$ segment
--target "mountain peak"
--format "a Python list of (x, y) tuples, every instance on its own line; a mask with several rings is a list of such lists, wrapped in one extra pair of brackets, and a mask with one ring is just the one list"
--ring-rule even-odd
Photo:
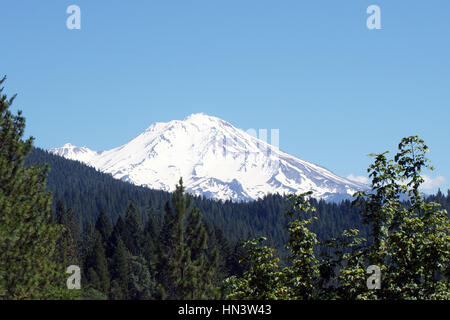
[(223, 124), (224, 123), (228, 124), (229, 123), (217, 117), (208, 115), (202, 112), (200, 113), (198, 113), (192, 114), (186, 117), (183, 121), (188, 122), (199, 123), (197, 122), (206, 123), (211, 123), (209, 124), (219, 123)]
[(63, 145), (62, 148), (76, 148), (76, 146), (75, 146), (70, 143), (67, 143)]
[(221, 119), (204, 113), (189, 114), (184, 120), (175, 120), (165, 123), (159, 122), (155, 123), (142, 133), (124, 145), (107, 151), (96, 152), (84, 147), (78, 148), (66, 143), (62, 148), (49, 149), (49, 152), (71, 159), (80, 161), (92, 166), (105, 173), (110, 173), (113, 177), (142, 186), (169, 191), (173, 191), (180, 177), (183, 178), (187, 192), (220, 200), (246, 201), (260, 198), (270, 193), (288, 194), (312, 191), (314, 197), (328, 199), (335, 195), (351, 196), (355, 191), (365, 189), (365, 185), (337, 176), (327, 169), (272, 148), (268, 151), (267, 144)]
[(205, 113), (201, 112), (199, 113), (194, 113), (187, 116), (184, 120), (187, 120), (199, 118), (213, 118)]
[(91, 159), (95, 158), (102, 153), (100, 152), (96, 152), (86, 147), (78, 147), (70, 143), (65, 143), (62, 147), (58, 148), (53, 148), (48, 150), (50, 153), (58, 155), (68, 159), (80, 161), (87, 164), (90, 164)]

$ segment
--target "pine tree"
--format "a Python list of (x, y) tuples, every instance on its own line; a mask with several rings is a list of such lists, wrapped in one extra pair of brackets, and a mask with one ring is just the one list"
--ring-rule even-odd
[(191, 211), (187, 218), (187, 224), (185, 234), (185, 241), (190, 250), (191, 256), (191, 260), (194, 261), (198, 259), (205, 251), (207, 247), (207, 236), (206, 231), (204, 225), (202, 221), (202, 216), (200, 210), (195, 206)]
[(117, 300), (129, 299), (128, 286), (129, 265), (128, 260), (130, 255), (127, 251), (120, 237), (116, 240), (116, 244), (113, 255), (112, 254), (110, 265), (111, 289), (111, 298)]
[(217, 255), (217, 264), (216, 269), (214, 273), (212, 283), (218, 286), (223, 282), (221, 281), (231, 275), (231, 268), (233, 261), (233, 249), (229, 242), (225, 236), (222, 230), (216, 226), (214, 228), (210, 228), (205, 225), (207, 231), (208, 237), (208, 246), (207, 250), (210, 260), (214, 261)]
[(173, 193), (171, 201), (166, 203), (164, 220), (159, 239), (156, 268), (158, 270), (157, 279), (159, 285), (158, 290), (160, 296), (165, 296), (169, 299), (181, 299), (183, 296), (183, 283), (185, 279), (186, 264), (186, 260), (190, 258), (185, 242), (183, 234), (183, 222), (186, 212), (190, 205), (190, 200), (185, 198), (182, 178), (176, 187), (176, 191)]
[(106, 214), (104, 210), (102, 208), (96, 222), (95, 228), (100, 234), (102, 238), (103, 244), (106, 245), (112, 231), (112, 227), (111, 222), (109, 218)]
[(172, 198), (166, 205), (163, 225), (159, 235), (159, 244), (157, 250), (156, 268), (157, 272), (156, 278), (158, 283), (157, 290), (159, 297), (166, 297), (170, 299), (205, 299), (218, 297), (218, 290), (213, 283), (214, 275), (217, 269), (218, 261), (218, 251), (214, 250), (208, 256), (207, 235), (200, 210), (196, 207), (191, 206), (191, 197), (185, 195), (182, 179), (180, 179)]
[(93, 222), (88, 222), (85, 226), (81, 243), (81, 252), (83, 264), (83, 268), (82, 269), (85, 274), (84, 278), (83, 276), (82, 278), (82, 283), (87, 277), (87, 269), (85, 266), (86, 262), (86, 258), (90, 253), (95, 243), (95, 235), (96, 237), (95, 229), (92, 223)]
[(124, 223), (121, 217), (119, 216), (108, 241), (106, 251), (108, 262), (111, 281), (111, 285), (110, 298), (114, 300), (123, 300), (129, 298), (128, 289), (128, 261), (130, 254), (126, 248), (121, 238), (124, 231)]
[(129, 295), (130, 299), (135, 300), (148, 300), (152, 298), (152, 293), (155, 289), (154, 288), (154, 282), (149, 271), (146, 260), (141, 256), (130, 256), (128, 260), (129, 264), (128, 267), (129, 271), (128, 276), (128, 285)]
[(141, 252), (143, 244), (143, 227), (141, 215), (136, 207), (136, 205), (133, 200), (129, 205), (126, 212), (124, 222), (124, 228), (123, 232), (122, 239), (125, 245), (131, 254), (135, 256), (139, 256), (142, 252)]
[(143, 257), (148, 261), (151, 274), (155, 273), (156, 254), (158, 237), (158, 232), (156, 222), (154, 216), (154, 212), (151, 212), (148, 217), (148, 220), (145, 226), (144, 231), (144, 235), (143, 240), (144, 238), (143, 249)]
[(186, 261), (186, 267), (183, 295), (183, 299), (209, 299), (217, 297), (218, 291), (213, 284), (213, 279), (214, 275), (217, 271), (218, 265), (218, 253), (217, 248), (212, 253), (211, 259), (207, 255), (207, 235), (205, 227), (202, 221), (202, 216), (200, 210), (195, 206), (191, 211), (187, 218), (187, 223), (185, 231), (185, 239), (189, 257)]
[(92, 247), (89, 248), (85, 258), (84, 268), (86, 271), (87, 281), (90, 286), (95, 289), (101, 292), (106, 296), (109, 294), (110, 284), (110, 278), (107, 261), (104, 248), (101, 234), (97, 231), (95, 231)]
[[(3, 87), (0, 91), (0, 299), (30, 299), (55, 298), (64, 292), (58, 289), (65, 285), (64, 279), (65, 275), (63, 266), (56, 264), (53, 260), (56, 243), (62, 228), (51, 223), (51, 196), (46, 190), (46, 182), (48, 167), (40, 167), (36, 165), (24, 166), (24, 159), (32, 149), (33, 137), (22, 141), (25, 125), (25, 120), (20, 110), (14, 116), (9, 109), (15, 97), (8, 99), (6, 95), (2, 95)], [(5, 77), (0, 80), (0, 85), (5, 81)]]
[[(112, 259), (113, 256), (116, 252), (118, 245), (119, 241), (121, 241), (123, 246), (124, 244), (122, 238), (124, 234), (124, 223), (121, 217), (122, 216), (119, 216), (107, 242), (105, 249), (105, 252), (108, 259)], [(126, 247), (125, 248), (127, 251)]]
[(64, 266), (75, 265), (80, 265), (79, 254), (80, 256), (79, 247), (79, 236), (80, 236), (78, 220), (75, 213), (70, 209), (66, 209), (64, 205), (61, 201), (58, 201), (56, 206), (55, 219), (55, 223), (64, 227), (64, 230), (58, 240), (57, 243), (55, 255), (57, 260)]

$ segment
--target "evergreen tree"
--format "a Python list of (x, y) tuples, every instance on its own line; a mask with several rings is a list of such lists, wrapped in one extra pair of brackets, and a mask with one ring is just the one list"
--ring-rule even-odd
[(146, 260), (141, 256), (130, 256), (129, 261), (128, 287), (130, 299), (135, 300), (148, 300), (152, 298), (152, 292), (154, 292), (154, 282), (148, 269)]
[(203, 223), (201, 219), (202, 217), (200, 210), (194, 206), (187, 218), (187, 224), (185, 233), (185, 237), (186, 245), (190, 248), (191, 258), (194, 261), (200, 257), (202, 253), (206, 250), (207, 246), (207, 236), (205, 228)]
[(239, 239), (234, 245), (231, 253), (229, 257), (227, 262), (229, 270), (230, 275), (234, 275), (237, 277), (242, 277), (245, 271), (248, 271), (250, 268), (249, 259), (247, 259), (248, 253), (244, 246), (245, 240)]
[(183, 296), (183, 283), (185, 280), (186, 265), (187, 259), (190, 259), (190, 254), (186, 246), (183, 234), (183, 221), (186, 213), (190, 205), (190, 200), (185, 197), (182, 180), (181, 178), (172, 197), (171, 202), (167, 202), (165, 209), (166, 213), (164, 217), (163, 225), (160, 233), (156, 267), (158, 271), (157, 278), (159, 295), (168, 297), (166, 299), (181, 299)]
[(110, 278), (107, 261), (104, 248), (101, 234), (96, 230), (94, 236), (94, 241), (92, 247), (88, 251), (85, 260), (84, 267), (87, 273), (87, 281), (90, 286), (95, 289), (107, 296), (109, 294), (110, 284)]
[(130, 256), (125, 247), (120, 237), (119, 237), (117, 241), (114, 252), (111, 258), (110, 266), (111, 288), (111, 298), (117, 300), (124, 300), (129, 298), (128, 288), (129, 264), (128, 260)]
[(56, 206), (55, 219), (55, 223), (64, 227), (64, 230), (58, 240), (57, 243), (55, 255), (57, 260), (64, 266), (75, 265), (80, 265), (79, 254), (80, 256), (79, 247), (79, 238), (80, 236), (78, 220), (76, 214), (70, 209), (66, 209), (64, 205), (60, 200)]
[[(120, 241), (124, 245), (122, 238), (124, 234), (125, 225), (124, 224), (123, 219), (119, 216), (107, 242), (105, 249), (105, 252), (108, 259), (112, 259), (113, 255), (116, 253), (119, 242)], [(125, 246), (125, 250), (128, 251), (126, 248)]]
[[(33, 138), (22, 140), (26, 121), (19, 110), (15, 116), (9, 109), (15, 97), (9, 98), (3, 94), (1, 87), (0, 92), (0, 299), (30, 299), (57, 298), (64, 294), (64, 267), (53, 261), (55, 245), (62, 228), (51, 223), (51, 194), (46, 191), (47, 166), (40, 167), (36, 165), (24, 166), (24, 160), (32, 148)], [(0, 80), (0, 85), (5, 81), (5, 77)]]
[(207, 255), (207, 235), (205, 227), (202, 221), (202, 216), (200, 210), (194, 206), (187, 218), (187, 224), (185, 232), (185, 239), (188, 252), (188, 257), (186, 261), (187, 268), (186, 268), (183, 293), (183, 299), (201, 299), (216, 298), (218, 294), (218, 290), (213, 284), (213, 279), (218, 266), (218, 252), (216, 248), (212, 254), (211, 260)]
[(156, 266), (159, 297), (165, 296), (169, 299), (202, 299), (218, 297), (218, 290), (213, 283), (214, 275), (217, 269), (218, 261), (218, 251), (214, 250), (208, 256), (207, 239), (207, 232), (202, 220), (201, 211), (195, 207), (191, 208), (191, 198), (185, 195), (182, 179), (180, 180), (170, 202), (166, 204), (166, 213), (161, 231), (159, 235), (159, 245), (157, 251), (157, 259)]
[(106, 214), (104, 210), (102, 208), (96, 222), (95, 228), (100, 234), (104, 245), (106, 245), (112, 231), (112, 227), (110, 219)]
[(149, 215), (147, 222), (144, 229), (143, 243), (143, 247), (142, 252), (143, 252), (143, 256), (147, 261), (149, 266), (149, 270), (152, 275), (155, 275), (156, 273), (155, 265), (157, 261), (157, 248), (159, 235), (158, 232), (158, 227), (156, 223), (153, 210)]
[(143, 228), (142, 219), (134, 201), (132, 201), (129, 205), (125, 215), (124, 224), (124, 228), (123, 232), (122, 239), (125, 245), (131, 254), (137, 256), (141, 254), (141, 250), (143, 245)]
[(231, 273), (232, 265), (234, 262), (233, 251), (233, 247), (230, 243), (225, 236), (223, 232), (220, 228), (216, 226), (212, 228), (205, 225), (207, 232), (208, 243), (207, 254), (210, 258), (209, 259), (213, 261), (215, 256), (217, 257), (217, 261), (216, 266), (213, 277), (212, 283), (217, 286), (221, 285), (222, 280), (228, 277)]
[[(83, 269), (86, 273), (87, 271), (87, 267), (86, 269), (84, 265), (86, 262), (86, 257), (89, 255), (93, 248), (95, 243), (95, 234), (96, 236), (94, 225), (90, 222), (89, 221), (86, 225), (84, 230), (82, 239), (81, 252), (83, 259)], [(85, 280), (85, 277), (81, 278)]]

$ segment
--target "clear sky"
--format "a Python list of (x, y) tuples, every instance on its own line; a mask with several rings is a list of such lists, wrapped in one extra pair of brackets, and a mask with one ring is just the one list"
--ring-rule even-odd
[[(127, 142), (155, 122), (183, 119), (189, 114), (201, 112), (219, 117), (242, 129), (280, 129), (280, 149), (296, 156), (323, 166), (342, 176), (362, 176), (370, 161), (366, 154), (394, 149), (402, 137), (418, 133), (431, 147), (430, 158), (437, 169), (430, 175), (429, 187), (448, 189), (450, 183), (450, 0), (395, 1), (247, 0), (181, 0), (135, 1), (50, 0), (46, 1), (2, 0), (0, 4), (0, 75), (7, 74), (6, 93), (19, 93), (14, 107), (22, 109), (27, 120), (27, 134), (36, 137), (36, 145), (43, 148), (60, 146), (67, 142), (97, 150), (105, 150)], [(70, 30), (66, 28), (67, 7), (74, 4), (81, 8), (81, 30)], [(366, 8), (374, 4), (381, 8), (381, 30), (368, 30)]]

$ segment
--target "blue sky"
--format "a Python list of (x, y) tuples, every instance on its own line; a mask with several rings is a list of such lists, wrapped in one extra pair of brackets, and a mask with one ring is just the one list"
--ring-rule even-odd
[[(280, 149), (299, 157), (321, 165), (342, 176), (363, 175), (370, 161), (366, 154), (394, 149), (403, 136), (418, 134), (426, 140), (431, 149), (429, 156), (437, 170), (430, 175), (430, 187), (450, 188), (450, 88), (450, 2), (446, 0), (424, 1), (367, 1), (231, 0), (111, 1), (63, 0), (43, 1), (3, 0), (0, 5), (0, 25), (2, 45), (0, 52), (0, 73), (8, 76), (6, 92), (19, 94), (14, 107), (22, 109), (27, 119), (27, 134), (36, 137), (36, 145), (43, 148), (60, 146), (67, 142), (102, 151), (127, 142), (154, 122), (181, 119), (192, 113), (202, 112), (222, 118), (243, 129), (280, 129)], [(373, 3), (381, 8), (381, 30), (370, 30), (366, 27), (367, 7)], [(66, 8), (73, 3), (81, 8), (81, 30), (68, 30)]]

